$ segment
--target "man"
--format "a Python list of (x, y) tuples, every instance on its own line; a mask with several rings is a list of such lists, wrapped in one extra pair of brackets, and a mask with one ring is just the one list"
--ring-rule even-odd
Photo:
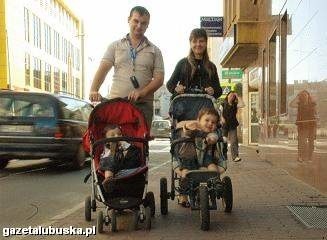
[(151, 125), (153, 114), (153, 93), (163, 84), (164, 78), (164, 67), (162, 55), (160, 49), (148, 40), (144, 35), (148, 27), (150, 18), (150, 13), (143, 7), (137, 6), (131, 9), (128, 20), (130, 31), (123, 39), (114, 42), (110, 44), (102, 60), (93, 80), (90, 91), (89, 99), (93, 102), (100, 101), (102, 96), (98, 92), (107, 74), (114, 65), (114, 72), (111, 89), (110, 88), (109, 98), (122, 97), (126, 97), (142, 110), (149, 126)]

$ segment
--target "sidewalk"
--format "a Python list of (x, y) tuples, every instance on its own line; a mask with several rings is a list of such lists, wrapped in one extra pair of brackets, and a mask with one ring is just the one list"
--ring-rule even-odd
[[(230, 176), (233, 182), (234, 202), (233, 213), (225, 214), (221, 208), (217, 211), (211, 211), (211, 220), (210, 231), (204, 232), (199, 229), (199, 217), (198, 212), (190, 212), (190, 210), (179, 207), (175, 202), (169, 200), (169, 214), (165, 217), (160, 215), (159, 181), (160, 177), (165, 176), (169, 179), (169, 163), (150, 172), (150, 182), (149, 189), (155, 193), (156, 203), (156, 214), (152, 223), (153, 229), (147, 232), (142, 229), (135, 231), (120, 231), (116, 233), (110, 233), (106, 227), (105, 234), (90, 237), (87, 239), (177, 239), (181, 240), (186, 239), (215, 239), (238, 239), (327, 239), (327, 229), (308, 229), (287, 209), (287, 205), (327, 205), (327, 197), (308, 185), (296, 179), (283, 170), (271, 164), (258, 158), (255, 148), (247, 147), (240, 147), (242, 160), (240, 163), (228, 162), (229, 166), (226, 175)], [(69, 216), (57, 221), (54, 227), (63, 227), (72, 226), (85, 228), (96, 225), (96, 214), (92, 213), (92, 219), (90, 223), (84, 221), (84, 207)], [(61, 239), (80, 239), (80, 236), (65, 236)], [(37, 239), (60, 239), (56, 237), (37, 237)], [(36, 239), (30, 236), (23, 239)]]

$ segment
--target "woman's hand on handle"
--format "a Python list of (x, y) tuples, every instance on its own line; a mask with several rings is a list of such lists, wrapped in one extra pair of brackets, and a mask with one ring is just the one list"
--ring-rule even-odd
[(208, 87), (204, 89), (206, 93), (212, 96), (214, 93), (214, 89), (212, 87)]
[(186, 87), (180, 84), (179, 84), (175, 87), (175, 91), (179, 94), (183, 94), (185, 90)]

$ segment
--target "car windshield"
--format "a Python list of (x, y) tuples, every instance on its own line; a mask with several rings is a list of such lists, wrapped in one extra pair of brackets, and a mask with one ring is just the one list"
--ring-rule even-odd
[(54, 108), (50, 102), (47, 98), (42, 96), (28, 95), (21, 95), (9, 96), (3, 95), (5, 96), (0, 96), (0, 117), (4, 118), (7, 117), (54, 117)]
[(92, 110), (92, 107), (86, 102), (80, 100), (74, 99), (67, 97), (60, 97), (61, 105), (63, 113), (63, 118), (66, 119), (71, 119), (81, 121), (86, 121), (87, 123), (89, 115)]

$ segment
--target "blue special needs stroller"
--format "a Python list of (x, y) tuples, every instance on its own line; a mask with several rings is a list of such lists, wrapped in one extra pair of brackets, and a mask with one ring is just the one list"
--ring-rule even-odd
[[(188, 120), (193, 120), (197, 119), (198, 112), (203, 108), (214, 108), (219, 112), (214, 98), (206, 94), (182, 94), (173, 98), (170, 104), (170, 115), (172, 119), (172, 129), (171, 136), (172, 136), (171, 149), (172, 166), (171, 173), (171, 188), (169, 193), (167, 190), (167, 178), (160, 178), (160, 200), (161, 214), (166, 215), (168, 212), (168, 199), (174, 200), (176, 194), (184, 195), (188, 195), (191, 210), (200, 210), (201, 230), (209, 230), (210, 224), (210, 210), (217, 210), (217, 199), (222, 199), (225, 208), (225, 212), (231, 212), (233, 204), (233, 195), (231, 178), (224, 176), (221, 180), (220, 173), (206, 170), (191, 170), (187, 173), (182, 185), (181, 178), (174, 172), (174, 163), (181, 160), (180, 151), (183, 144), (188, 143), (192, 143), (198, 153), (198, 150), (194, 138), (181, 138), (181, 130), (176, 127), (178, 122)], [(222, 167), (226, 170), (227, 150), (227, 143), (223, 140), (221, 128), (216, 131), (220, 134), (216, 147), (219, 157), (217, 162), (218, 166)], [(202, 156), (197, 154), (197, 158)], [(198, 162), (202, 159), (196, 159)]]
[[(126, 99), (117, 98), (105, 101), (97, 105), (93, 110), (89, 118), (88, 129), (84, 137), (83, 142), (85, 150), (91, 153), (92, 160), (91, 163), (91, 172), (84, 180), (85, 184), (91, 176), (91, 195), (86, 197), (85, 202), (85, 221), (91, 221), (91, 211), (95, 212), (97, 208), (97, 201), (105, 205), (105, 211), (98, 211), (97, 220), (97, 231), (102, 234), (104, 225), (109, 226), (112, 232), (117, 231), (117, 222), (116, 217), (128, 210), (132, 211), (134, 215), (134, 221), (132, 226), (137, 229), (139, 221), (143, 223), (146, 230), (151, 230), (151, 218), (155, 213), (155, 201), (153, 192), (147, 192), (149, 149), (148, 145), (149, 137), (149, 129), (142, 112)], [(123, 169), (116, 173), (111, 184), (109, 193), (105, 191), (102, 185), (104, 178), (104, 173), (100, 168), (100, 157), (106, 144), (119, 141), (125, 141), (139, 148), (141, 152), (140, 156), (135, 156), (135, 160), (139, 167), (132, 169)], [(115, 125), (119, 126), (123, 136), (112, 138), (105, 138), (104, 129), (108, 125)]]

